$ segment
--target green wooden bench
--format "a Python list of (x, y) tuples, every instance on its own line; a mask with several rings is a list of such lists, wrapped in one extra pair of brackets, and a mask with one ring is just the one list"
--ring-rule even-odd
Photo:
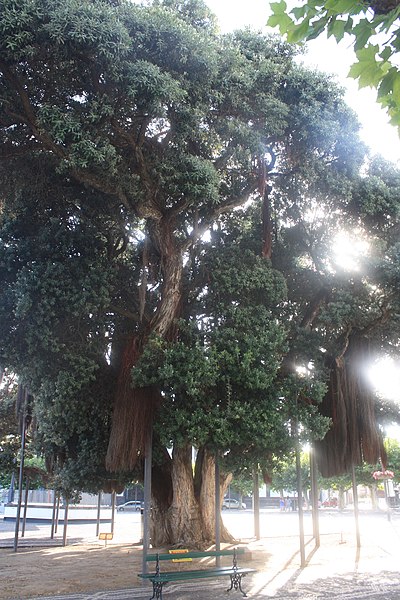
[[(246, 594), (242, 588), (242, 579), (245, 575), (255, 572), (254, 568), (238, 567), (237, 562), (237, 555), (243, 555), (246, 551), (242, 548), (236, 548), (232, 550), (208, 551), (204, 552), (196, 551), (179, 554), (155, 554), (146, 556), (146, 561), (151, 562), (156, 562), (156, 568), (154, 573), (147, 574), (142, 573), (138, 575), (140, 578), (150, 580), (153, 585), (153, 595), (150, 599), (162, 600), (162, 593), (164, 585), (171, 582), (193, 580), (203, 578), (217, 578), (225, 576), (230, 578), (230, 587), (226, 591), (239, 590), (245, 598)], [(160, 572), (160, 561), (177, 561), (189, 559), (196, 559), (218, 557), (224, 556), (233, 556), (232, 566), (224, 567), (207, 567), (203, 569)]]

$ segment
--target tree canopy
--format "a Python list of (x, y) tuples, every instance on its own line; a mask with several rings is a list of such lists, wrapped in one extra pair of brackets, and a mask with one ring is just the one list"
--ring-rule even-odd
[[(36, 443), (63, 489), (97, 491), (140, 476), (146, 440), (154, 424), (154, 514), (159, 520), (157, 543), (210, 542), (214, 521), (211, 511), (213, 460), (217, 449), (224, 454), (221, 488), (227, 485), (229, 468), (268, 467), (273, 453), (289, 452), (294, 435), (320, 440), (331, 423), (336, 428), (319, 455), (327, 471), (345, 469), (368, 452), (377, 459), (383, 448), (376, 427), (376, 405), (348, 365), (351, 347), (358, 343), (368, 357), (384, 347), (396, 352), (398, 333), (397, 263), (398, 171), (376, 160), (360, 175), (364, 154), (355, 118), (330, 78), (295, 65), (293, 48), (274, 37), (244, 31), (219, 36), (212, 16), (201, 1), (157, 1), (148, 6), (104, 0), (22, 1), (0, 0), (2, 15), (0, 42), (0, 175), (2, 183), (0, 225), (0, 363), (17, 374), (33, 395), (37, 422)], [(346, 230), (369, 240), (373, 263), (348, 274), (335, 265), (329, 253), (336, 233)], [(332, 467), (324, 458), (338, 444), (341, 452)], [(346, 399), (337, 409), (332, 376)], [(349, 441), (345, 423), (356, 423)], [(193, 469), (192, 445), (198, 449)]]
[(286, 36), (288, 41), (293, 43), (315, 39), (324, 32), (334, 37), (338, 43), (346, 36), (352, 39), (357, 60), (351, 67), (349, 76), (358, 80), (360, 88), (367, 86), (378, 88), (378, 102), (387, 109), (392, 124), (400, 126), (400, 73), (397, 62), (400, 43), (400, 30), (399, 26), (400, 8), (399, 3), (395, 0), (362, 1), (358, 0), (304, 0), (289, 10), (285, 0), (270, 3), (273, 13), (268, 20), (268, 25), (279, 28), (281, 34)]

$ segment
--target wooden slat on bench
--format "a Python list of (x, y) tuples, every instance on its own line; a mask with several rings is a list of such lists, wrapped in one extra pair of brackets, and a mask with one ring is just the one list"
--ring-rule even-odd
[(209, 569), (203, 570), (181, 571), (164, 572), (159, 574), (141, 574), (139, 577), (153, 581), (164, 582), (166, 583), (181, 580), (185, 580), (201, 578), (207, 578), (227, 576), (231, 574), (238, 574), (243, 575), (255, 572), (257, 571), (252, 568), (238, 568), (234, 569), (230, 566), (225, 568)]
[[(212, 551), (204, 552), (198, 551), (186, 552), (181, 555), (173, 554), (175, 555), (167, 554), (150, 554), (146, 556), (145, 560), (148, 562), (154, 561), (155, 563), (157, 560), (157, 556), (159, 561), (164, 560), (169, 560), (169, 561), (177, 559), (177, 557), (182, 558), (210, 558), (220, 556), (228, 556), (232, 557), (236, 550), (222, 550), (220, 551)], [(241, 555), (245, 554), (245, 548), (237, 548), (236, 551), (236, 555)]]

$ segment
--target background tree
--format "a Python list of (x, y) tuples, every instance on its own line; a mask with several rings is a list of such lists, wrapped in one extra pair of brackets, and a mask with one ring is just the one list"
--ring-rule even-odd
[[(271, 488), (282, 495), (293, 495), (297, 496), (297, 477), (296, 460), (294, 451), (283, 460), (277, 457), (273, 462), (271, 470), (272, 481)], [(303, 496), (309, 506), (311, 496), (310, 493), (311, 488), (310, 469), (310, 458), (308, 452), (302, 451), (300, 457), (301, 475)]]
[(18, 433), (18, 425), (15, 406), (16, 392), (16, 385), (12, 386), (12, 381), (6, 382), (7, 376), (3, 374), (2, 383), (0, 390), (0, 487), (9, 487), (11, 481), (12, 473), (16, 471), (17, 467), (17, 456), (21, 445)]
[(239, 474), (234, 474), (232, 479), (231, 486), (231, 492), (238, 494), (240, 502), (243, 502), (243, 496), (252, 496), (253, 492), (253, 473), (247, 469), (243, 469)]
[(388, 469), (392, 470), (394, 474), (393, 481), (394, 485), (398, 487), (400, 482), (400, 444), (398, 440), (390, 438), (386, 438), (385, 445), (388, 457)]
[(286, 35), (288, 42), (295, 42), (312, 40), (326, 31), (328, 36), (334, 36), (338, 43), (345, 36), (352, 39), (357, 60), (350, 69), (349, 76), (358, 80), (360, 87), (368, 86), (378, 88), (378, 102), (386, 108), (393, 125), (400, 126), (400, 73), (397, 62), (400, 34), (399, 22), (400, 8), (396, 0), (359, 1), (353, 0), (304, 0), (289, 11), (286, 2), (282, 0), (278, 2), (271, 2), (273, 13), (268, 20), (268, 25), (279, 28), (281, 34)]
[(322, 489), (328, 490), (328, 499), (331, 499), (332, 495), (332, 490), (337, 500), (337, 505), (339, 510), (343, 510), (346, 505), (345, 493), (352, 488), (352, 479), (351, 474), (347, 473), (337, 476), (328, 478), (324, 478), (320, 479), (320, 485)]

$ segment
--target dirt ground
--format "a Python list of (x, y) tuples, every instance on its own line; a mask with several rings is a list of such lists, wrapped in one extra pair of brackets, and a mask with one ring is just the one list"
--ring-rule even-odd
[[(120, 516), (116, 529), (117, 535), (107, 545), (95, 537), (92, 525), (80, 536), (81, 527), (71, 528), (67, 546), (62, 547), (62, 531), (59, 538), (50, 542), (47, 528), (31, 525), (25, 539), (19, 541), (18, 552), (14, 552), (12, 543), (14, 524), (8, 524), (0, 519), (0, 600), (32, 600), (39, 597), (129, 589), (141, 587), (148, 592), (148, 583), (143, 583), (137, 576), (142, 570), (142, 548), (138, 541), (139, 529), (133, 537), (130, 528), (130, 517)], [(365, 573), (369, 580), (372, 573), (391, 571), (397, 582), (399, 575), (398, 548), (400, 536), (400, 513), (389, 522), (384, 515), (366, 516), (361, 519), (361, 551), (355, 544), (353, 521), (350, 514), (346, 517), (332, 511), (323, 515), (321, 522), (321, 547), (315, 553), (314, 542), (310, 535), (306, 535), (306, 545), (307, 569), (299, 569), (299, 543), (296, 514), (278, 514), (266, 515), (269, 537), (241, 539), (241, 545), (247, 548), (248, 554), (239, 560), (240, 566), (251, 566), (257, 570), (257, 574), (251, 578), (253, 590), (268, 589), (268, 597), (275, 591), (279, 595), (279, 590), (289, 580), (325, 581), (325, 577), (338, 573), (350, 578)], [(179, 568), (194, 568), (188, 563), (182, 563)], [(243, 523), (247, 517), (251, 523), (252, 515), (242, 515)], [(125, 540), (136, 539), (134, 543)], [(306, 522), (306, 533), (309, 528)]]
[(17, 554), (11, 549), (0, 549), (0, 599), (4, 600), (32, 598), (39, 596), (98, 591), (112, 589), (119, 589), (133, 587), (140, 584), (136, 576), (141, 570), (141, 550), (128, 545), (101, 545), (88, 544), (62, 547), (32, 548), (19, 548)]
[[(137, 576), (142, 570), (142, 548), (124, 544), (112, 545), (83, 544), (63, 547), (31, 548), (19, 548), (17, 554), (10, 548), (0, 550), (0, 600), (32, 599), (39, 596), (62, 595), (72, 593), (93, 592), (137, 587), (142, 585), (148, 587), (139, 580)], [(258, 554), (256, 563), (265, 565), (268, 553)], [(255, 566), (255, 561), (251, 560), (251, 566)], [(240, 565), (247, 564), (244, 559)]]

